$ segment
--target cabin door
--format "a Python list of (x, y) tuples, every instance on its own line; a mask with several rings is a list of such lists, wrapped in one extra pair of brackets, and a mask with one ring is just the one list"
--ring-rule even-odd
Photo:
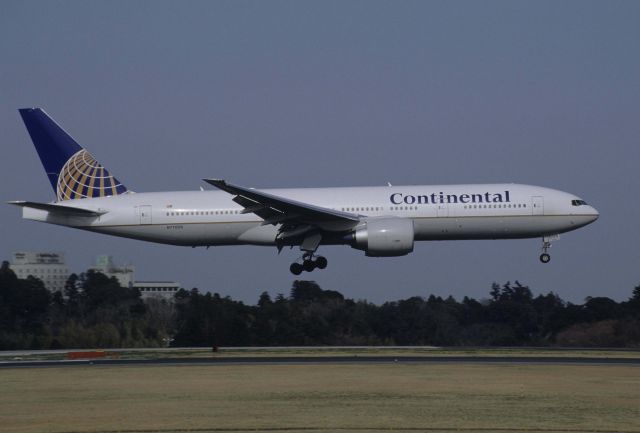
[(143, 205), (139, 207), (140, 220), (140, 224), (143, 225), (147, 225), (152, 224), (152, 206), (150, 205)]
[(543, 215), (544, 213), (544, 198), (541, 196), (533, 196), (531, 206), (532, 204), (532, 215)]

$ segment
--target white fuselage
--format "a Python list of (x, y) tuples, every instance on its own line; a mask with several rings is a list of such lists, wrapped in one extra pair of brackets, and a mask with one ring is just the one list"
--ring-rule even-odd
[[(579, 228), (597, 219), (599, 213), (572, 194), (548, 188), (514, 184), (478, 184), (468, 185), (353, 187), (261, 190), (271, 194), (325, 208), (356, 214), (367, 218), (388, 217), (403, 217), (413, 219), (416, 240), (501, 239), (551, 236)], [(24, 218), (68, 226), (112, 235), (168, 244), (192, 246), (237, 245), (276, 245), (277, 225), (262, 225), (263, 220), (253, 213), (241, 213), (243, 208), (234, 202), (228, 192), (209, 191), (130, 193), (115, 196), (64, 201), (58, 204), (103, 212), (99, 217), (89, 218), (62, 215), (36, 209), (23, 208)], [(321, 242), (333, 244), (345, 243), (338, 236)]]

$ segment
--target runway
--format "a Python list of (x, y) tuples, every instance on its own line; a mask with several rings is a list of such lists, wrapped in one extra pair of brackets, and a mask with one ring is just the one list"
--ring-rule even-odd
[(640, 366), (640, 358), (606, 357), (579, 357), (573, 356), (561, 357), (547, 356), (543, 357), (527, 356), (239, 356), (235, 357), (191, 357), (140, 359), (103, 359), (55, 360), (1, 361), (0, 368), (101, 366), (170, 365), (180, 366), (199, 365), (289, 365), (312, 364), (553, 364), (576, 365), (611, 365)]

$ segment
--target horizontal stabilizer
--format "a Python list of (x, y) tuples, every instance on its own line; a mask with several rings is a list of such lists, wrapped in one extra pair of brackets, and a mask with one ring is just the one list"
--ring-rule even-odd
[(63, 214), (67, 216), (90, 217), (97, 217), (108, 212), (106, 211), (97, 211), (86, 209), (54, 204), (25, 201), (11, 201), (7, 204), (17, 205), (16, 206), (36, 209), (46, 211), (57, 214)]

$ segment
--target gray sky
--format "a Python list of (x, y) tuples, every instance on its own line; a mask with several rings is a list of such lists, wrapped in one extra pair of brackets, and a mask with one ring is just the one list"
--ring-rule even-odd
[[(0, 198), (48, 201), (55, 197), (17, 112), (19, 107), (42, 106), (128, 188), (138, 191), (199, 189), (202, 177), (220, 177), (251, 188), (360, 185), (516, 182), (552, 187), (577, 194), (596, 207), (602, 216), (595, 224), (562, 236), (552, 249), (553, 261), (546, 266), (538, 262), (540, 240), (421, 242), (407, 258), (374, 259), (347, 247), (325, 247), (320, 251), (329, 258), (329, 269), (301, 275), (348, 296), (378, 302), (428, 294), (486, 297), (492, 281), (521, 280), (538, 293), (553, 290), (569, 301), (582, 302), (585, 296), (607, 296), (624, 301), (640, 281), (638, 174), (640, 123), (640, 2), (540, 1), (434, 1), (146, 2), (40, 2), (3, 0), (0, 13), (0, 128), (2, 135)], [(0, 257), (8, 259), (15, 250), (64, 250), (72, 270), (79, 272), (91, 265), (95, 255), (106, 254), (136, 266), (138, 279), (169, 279), (255, 303), (261, 290), (287, 293), (294, 278), (287, 269), (299, 252), (257, 247), (186, 248), (151, 244), (21, 220), (19, 210), (0, 205)]]

